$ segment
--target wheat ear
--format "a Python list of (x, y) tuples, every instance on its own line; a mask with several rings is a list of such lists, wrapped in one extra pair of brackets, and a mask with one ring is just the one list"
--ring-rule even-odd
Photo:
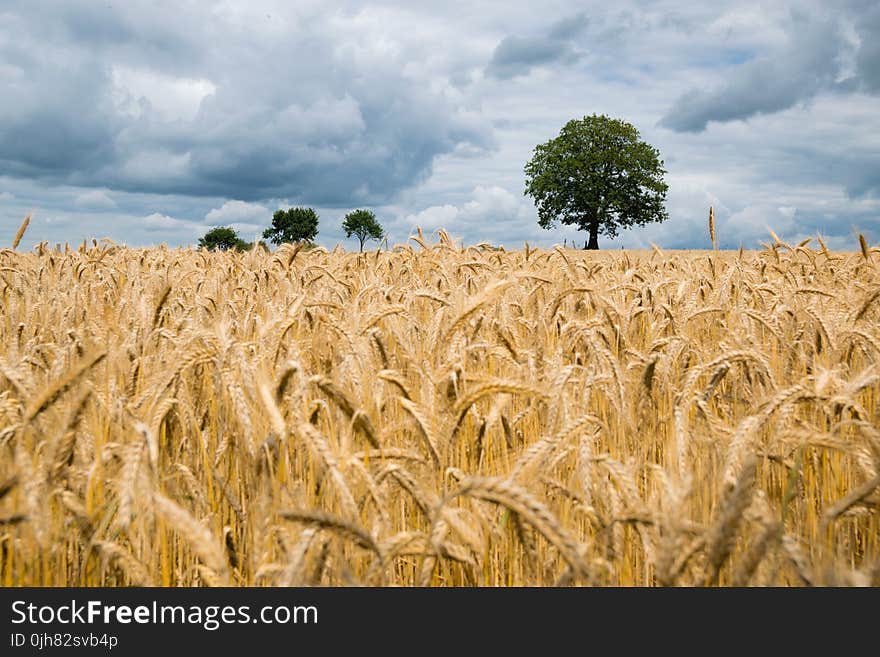
[(12, 250), (15, 250), (18, 246), (29, 224), (31, 217), (29, 213), (24, 219), (18, 230), (15, 235), (12, 244)]

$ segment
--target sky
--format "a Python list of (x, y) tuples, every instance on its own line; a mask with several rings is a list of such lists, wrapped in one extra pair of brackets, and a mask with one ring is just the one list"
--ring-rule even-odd
[(537, 145), (555, 137), (566, 122), (596, 113), (630, 121), (660, 153), (666, 172), (668, 221), (624, 231), (615, 240), (600, 237), (600, 248), (706, 248), (708, 208), (714, 206), (720, 246), (755, 248), (771, 240), (769, 230), (792, 242), (820, 234), (832, 248), (856, 249), (858, 231), (872, 243), (880, 242), (880, 4), (861, 0), (818, 2), (563, 1), (321, 2), (304, 1), (190, 2), (4, 0), (0, 5), (0, 247), (8, 247), (25, 214), (33, 215), (20, 249), (93, 238), (134, 246), (194, 244), (210, 227), (231, 225), (248, 241), (260, 234), (278, 208), (313, 206), (320, 216), (318, 243), (357, 249), (341, 228), (343, 215), (355, 208), (371, 208), (387, 231), (389, 245), (405, 243), (419, 225), (428, 235), (441, 227), (464, 244), (487, 242), (511, 247), (583, 244), (587, 236), (573, 227), (541, 229), (532, 199), (524, 194), (524, 166)]

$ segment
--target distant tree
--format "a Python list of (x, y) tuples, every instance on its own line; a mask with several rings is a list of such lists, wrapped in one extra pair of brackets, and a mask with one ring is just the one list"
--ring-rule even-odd
[(628, 122), (603, 116), (593, 115), (568, 122), (557, 137), (535, 148), (532, 159), (525, 165), (526, 183), (525, 194), (533, 197), (538, 210), (540, 227), (551, 229), (556, 220), (589, 232), (589, 240), (584, 249), (598, 249), (598, 237), (600, 233), (612, 238), (616, 236), (619, 229), (654, 222), (661, 222), (668, 218), (664, 205), (668, 185), (663, 182), (664, 167), (658, 150), (641, 140), (638, 130)]
[(235, 249), (241, 251), (247, 250), (251, 248), (252, 244), (241, 239), (233, 228), (229, 227), (215, 227), (208, 231), (204, 236), (199, 239), (199, 246), (211, 250), (226, 250)]
[(276, 244), (299, 242), (312, 243), (318, 234), (318, 225), (319, 217), (313, 208), (296, 207), (285, 210), (278, 209), (273, 216), (272, 225), (263, 232), (263, 237)]
[(356, 236), (360, 244), (360, 251), (363, 251), (364, 242), (369, 239), (381, 240), (384, 235), (383, 228), (376, 219), (375, 215), (372, 211), (363, 209), (357, 209), (345, 215), (342, 227), (346, 233), (346, 237)]

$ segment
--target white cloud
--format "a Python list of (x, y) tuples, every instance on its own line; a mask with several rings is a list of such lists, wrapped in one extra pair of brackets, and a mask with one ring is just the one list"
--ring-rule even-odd
[(216, 86), (209, 80), (201, 78), (190, 78), (170, 76), (147, 68), (136, 68), (118, 65), (113, 65), (111, 73), (113, 85), (112, 95), (117, 108), (121, 113), (134, 117), (141, 117), (146, 107), (141, 100), (158, 113), (163, 120), (170, 121), (176, 120), (187, 121), (194, 119), (204, 98), (216, 92)]
[(772, 242), (771, 230), (784, 239), (798, 229), (795, 222), (796, 208), (758, 204), (747, 206), (741, 210), (732, 214), (719, 223), (718, 232), (720, 240), (722, 236), (727, 241), (740, 242), (746, 244), (753, 244), (760, 241)]
[(181, 179), (189, 173), (191, 158), (190, 153), (176, 153), (166, 149), (157, 148), (139, 151), (126, 160), (120, 171), (128, 180), (130, 184), (142, 183), (149, 184), (162, 180), (172, 182), (177, 179)]
[(141, 220), (142, 226), (149, 231), (182, 231), (193, 234), (198, 234), (203, 231), (203, 227), (194, 222), (175, 218), (170, 216), (159, 213), (152, 213)]
[(204, 223), (213, 226), (224, 226), (232, 224), (240, 224), (244, 226), (256, 226), (260, 224), (268, 225), (271, 220), (272, 213), (263, 204), (249, 203), (237, 200), (226, 201), (220, 208), (211, 209), (205, 216)]
[(76, 206), (84, 208), (99, 209), (116, 208), (116, 202), (104, 191), (95, 189), (77, 195), (73, 202)]
[(448, 204), (432, 206), (415, 213), (404, 216), (399, 224), (413, 232), (417, 226), (428, 232), (443, 228), (453, 236), (462, 237), (467, 242), (486, 241), (511, 245), (527, 240), (533, 244), (544, 242), (559, 237), (559, 242), (572, 233), (572, 229), (564, 228), (551, 234), (538, 227), (535, 213), (528, 199), (518, 197), (508, 190), (499, 186), (489, 186), (477, 185), (470, 193), (468, 199), (457, 205)]
[(464, 207), (465, 214), (472, 218), (492, 218), (500, 220), (507, 220), (524, 218), (529, 215), (526, 204), (521, 197), (516, 197), (509, 191), (499, 186), (477, 186), (473, 191), (471, 200)]
[(405, 216), (403, 221), (412, 227), (420, 226), (424, 229), (432, 229), (443, 228), (457, 230), (469, 228), (471, 222), (488, 220), (496, 222), (507, 222), (524, 219), (531, 215), (527, 203), (500, 186), (485, 186), (479, 185), (472, 190), (469, 200), (458, 206), (447, 204), (429, 207), (414, 214)]
[[(623, 232), (614, 242), (600, 238), (600, 246), (706, 247), (708, 206), (714, 205), (722, 244), (754, 246), (768, 239), (767, 226), (786, 237), (819, 233), (853, 247), (853, 225), (876, 242), (880, 236), (880, 116), (877, 112), (880, 13), (867, 2), (824, 3), (809, 1), (696, 3), (622, 0), (613, 6), (570, 0), (547, 0), (539, 12), (526, 0), (498, 3), (337, 0), (333, 2), (256, 0), (246, 3), (192, 4), (171, 15), (146, 2), (115, 3), (112, 10), (77, 0), (56, 4), (13, 1), (5, 7), (4, 24), (17, 39), (0, 39), (0, 85), (16, 91), (0, 97), (0, 188), (17, 192), (0, 192), (0, 213), (14, 224), (20, 212), (39, 205), (43, 217), (67, 217), (48, 238), (78, 241), (87, 233), (135, 244), (192, 239), (211, 225), (233, 225), (254, 233), (269, 224), (273, 208), (306, 205), (321, 210), (320, 242), (344, 241), (339, 225), (344, 209), (355, 205), (374, 209), (393, 240), (405, 240), (417, 224), (429, 232), (443, 226), (469, 243), (550, 244), (584, 236), (570, 226), (541, 230), (530, 198), (523, 196), (523, 168), (535, 145), (555, 136), (566, 121), (596, 112), (630, 120), (667, 163), (669, 221)], [(691, 123), (705, 132), (674, 132), (657, 124), (691, 90), (706, 102)], [(785, 80), (809, 80), (821, 73), (822, 83), (785, 85)], [(789, 76), (765, 76), (767, 61)], [(724, 111), (749, 99), (752, 104), (731, 116)], [(27, 237), (42, 235), (37, 221)]]
[(412, 228), (420, 227), (424, 230), (432, 231), (441, 228), (452, 228), (455, 224), (456, 219), (461, 215), (461, 209), (455, 206), (446, 204), (441, 206), (432, 206), (424, 209), (414, 214), (407, 215), (402, 220)]

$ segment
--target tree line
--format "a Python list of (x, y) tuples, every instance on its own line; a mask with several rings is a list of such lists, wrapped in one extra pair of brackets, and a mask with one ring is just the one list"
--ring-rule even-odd
[[(557, 223), (576, 226), (589, 234), (584, 249), (598, 249), (598, 235), (615, 238), (620, 230), (668, 219), (665, 203), (668, 186), (662, 179), (666, 171), (657, 149), (641, 140), (639, 132), (630, 122), (594, 114), (565, 124), (557, 137), (535, 147), (531, 159), (525, 166), (525, 194), (532, 197), (537, 208), (539, 225), (545, 229), (552, 229)], [(264, 231), (263, 237), (277, 244), (289, 242), (313, 242), (318, 233), (318, 216), (313, 209), (300, 207), (275, 211), (272, 226)], [(348, 237), (357, 236), (361, 252), (367, 239), (381, 240), (385, 233), (371, 210), (357, 209), (345, 215), (342, 226)], [(243, 249), (251, 247), (229, 227), (217, 227), (208, 232), (199, 244), (208, 248)]]
[[(318, 234), (319, 216), (313, 208), (303, 207), (294, 207), (286, 209), (279, 209), (274, 213), (271, 226), (264, 230), (262, 237), (276, 245), (287, 243), (304, 243), (312, 246)], [(361, 252), (367, 240), (381, 240), (385, 234), (373, 211), (366, 209), (356, 209), (346, 214), (343, 219), (342, 227), (348, 238), (353, 236), (358, 238)], [(215, 250), (234, 250), (243, 251), (251, 249), (253, 244), (242, 239), (234, 228), (227, 226), (219, 226), (211, 229), (199, 240), (199, 247)]]

